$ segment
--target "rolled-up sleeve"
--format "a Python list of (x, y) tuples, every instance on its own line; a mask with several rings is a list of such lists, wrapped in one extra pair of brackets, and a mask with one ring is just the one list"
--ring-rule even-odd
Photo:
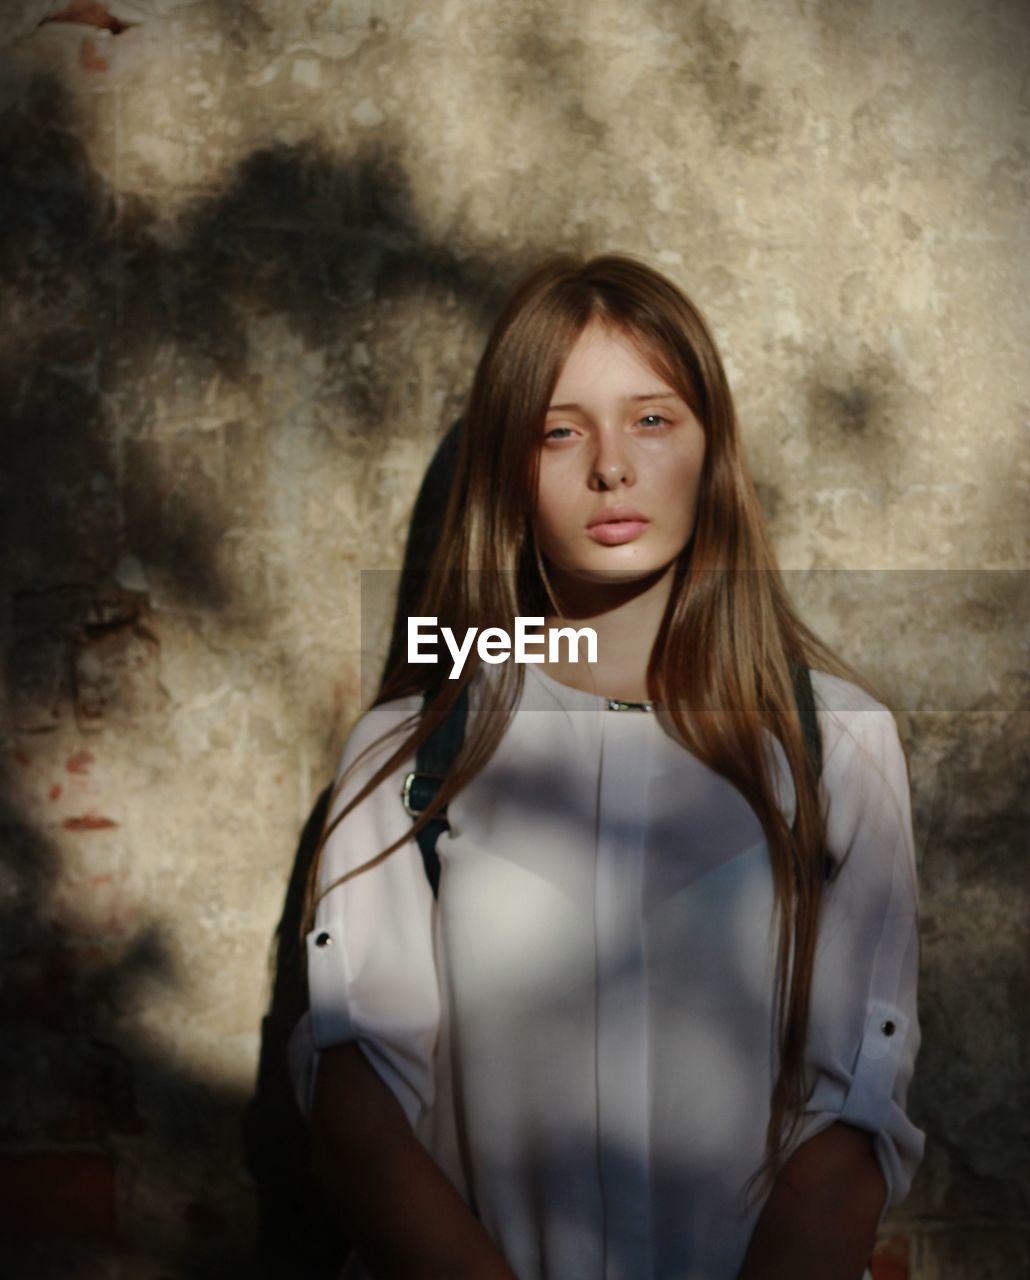
[(903, 1202), (922, 1156), (925, 1136), (906, 1115), (906, 1101), (920, 1040), (917, 1006), (918, 948), (918, 892), (907, 769), (894, 717), (885, 707), (872, 702), (821, 717), (826, 755), (822, 777), (828, 846), (837, 874), (826, 884), (813, 974), (807, 1064), (814, 1087), (798, 1138), (800, 1142), (837, 1120), (874, 1133), (876, 1155), (888, 1187), (884, 1211)]
[[(369, 861), (413, 826), (400, 798), (404, 775), (415, 766), (408, 760), (337, 824), (323, 850), (318, 888), (326, 891), (317, 905), (313, 928), (306, 937), (309, 1008), (293, 1031), (288, 1048), (290, 1069), (300, 1107), (309, 1112), (320, 1049), (356, 1041), (397, 1097), (413, 1127), (434, 1100), (433, 1064), (441, 1011), (433, 942), (435, 904), (416, 841), (410, 838), (378, 864), (329, 889), (339, 877)], [(408, 698), (374, 708), (360, 719), (349, 737), (337, 773), (337, 782), (370, 744), (418, 709), (419, 700)], [(329, 812), (334, 819), (396, 748), (401, 738), (394, 734), (385, 746), (375, 748), (352, 770)]]

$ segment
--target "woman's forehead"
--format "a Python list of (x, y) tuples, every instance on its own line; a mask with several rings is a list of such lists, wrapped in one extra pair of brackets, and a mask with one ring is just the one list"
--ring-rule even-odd
[(641, 334), (594, 317), (583, 327), (560, 370), (551, 402), (559, 405), (568, 393), (623, 391), (626, 399), (644, 399), (659, 395), (681, 395), (665, 370), (666, 356)]

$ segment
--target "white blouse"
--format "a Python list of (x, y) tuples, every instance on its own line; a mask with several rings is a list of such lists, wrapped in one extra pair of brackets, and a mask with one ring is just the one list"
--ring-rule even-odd
[[(308, 943), (310, 1009), (291, 1037), (291, 1065), (302, 1108), (309, 1104), (319, 1048), (355, 1039), (400, 1101), (418, 1136), (464, 1196), (521, 1280), (734, 1280), (763, 1202), (743, 1203), (744, 1185), (762, 1160), (775, 1069), (776, 930), (767, 843), (756, 815), (737, 788), (702, 764), (663, 729), (660, 713), (611, 707), (607, 699), (566, 687), (529, 664), (522, 699), (495, 756), (448, 807), (449, 830), (437, 842), (442, 866), (439, 900), (434, 900), (415, 840), (322, 899)], [(890, 711), (848, 682), (813, 672), (824, 759), (822, 778), (828, 846), (840, 870), (826, 888), (812, 987), (807, 1059), (815, 1087), (791, 1149), (839, 1119), (872, 1132), (889, 1193), (885, 1209), (903, 1200), (922, 1154), (924, 1136), (905, 1115), (905, 1100), (920, 1037), (916, 1013), (917, 891), (907, 770)], [(373, 856), (412, 825), (399, 797), (412, 758), (337, 827), (325, 850), (322, 885)], [(358, 721), (344, 750), (340, 772), (375, 738), (420, 710), (419, 696), (375, 707)], [(768, 734), (783, 815), (793, 821), (795, 792), (781, 745)], [(397, 737), (359, 766), (336, 803), (337, 812), (396, 747)], [(365, 1275), (352, 1258), (346, 1280)]]

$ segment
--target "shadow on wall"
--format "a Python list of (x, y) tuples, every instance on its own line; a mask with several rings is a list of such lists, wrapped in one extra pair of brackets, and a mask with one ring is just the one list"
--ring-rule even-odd
[[(0, 782), (4, 892), (0, 905), (4, 974), (0, 1060), (3, 1186), (12, 1188), (0, 1212), (6, 1275), (66, 1275), (69, 1255), (53, 1237), (94, 1237), (100, 1249), (123, 1245), (131, 1225), (117, 1221), (116, 1188), (129, 1175), (145, 1178), (148, 1197), (185, 1200), (181, 1229), (141, 1243), (150, 1260), (179, 1274), (224, 1276), (244, 1265), (229, 1225), (205, 1196), (204, 1170), (241, 1162), (211, 1145), (237, 1131), (247, 1096), (161, 1060), (144, 1040), (106, 1031), (149, 984), (177, 982), (164, 924), (84, 931), (62, 898), (59, 848), (46, 834), (46, 818), (24, 798), (51, 730), (132, 730), (167, 709), (156, 667), (162, 618), (132, 569), (140, 561), (161, 584), (162, 602), (186, 614), (230, 616), (242, 604), (214, 564), (227, 515), (201, 473), (177, 467), (148, 427), (154, 410), (145, 379), (159, 349), (169, 347), (234, 381), (253, 376), (244, 322), (256, 311), (276, 314), (311, 346), (344, 345), (382, 299), (445, 294), (474, 319), (486, 319), (519, 262), (466, 260), (424, 236), (403, 172), (382, 148), (342, 162), (307, 145), (271, 148), (248, 157), (218, 195), (199, 202), (179, 220), (174, 244), (153, 234), (160, 210), (135, 197), (121, 207), (75, 135), (68, 97), (52, 77), (28, 78), (0, 120), (0, 143), (7, 157), (0, 195), (0, 266), (13, 322), (6, 332), (0, 377), (8, 419), (3, 441), (6, 511), (4, 676), (17, 747)], [(350, 414), (371, 429), (375, 386), (347, 385), (343, 391)], [(147, 1156), (157, 1149), (159, 1167), (128, 1171), (119, 1153), (146, 1129)], [(113, 822), (93, 813), (64, 826), (84, 839)]]
[[(291, 1031), (307, 1006), (306, 970), (300, 941), (307, 879), (325, 820), (332, 788), (330, 784), (319, 796), (301, 837), (276, 934), (276, 955), (272, 999), (263, 1024), (257, 1087), (246, 1113), (247, 1159), (258, 1189), (261, 1256), (266, 1276), (284, 1280), (297, 1275), (299, 1266), (309, 1275), (336, 1274), (345, 1246), (312, 1185), (309, 1172), (307, 1131), (296, 1104), (287, 1068), (287, 1044)], [(432, 550), (437, 545), (456, 460), (460, 423), (455, 423), (440, 443), (426, 473), (412, 515), (398, 589), (391, 640), (384, 670), (390, 670), (405, 639), (407, 615), (417, 612), (417, 594), (424, 580)]]

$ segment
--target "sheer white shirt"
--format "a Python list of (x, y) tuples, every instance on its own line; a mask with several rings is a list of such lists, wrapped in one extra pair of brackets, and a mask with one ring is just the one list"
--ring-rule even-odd
[[(530, 664), (515, 716), (491, 761), (448, 806), (449, 831), (437, 842), (443, 876), (435, 901), (414, 840), (322, 899), (308, 943), (310, 1009), (291, 1037), (291, 1068), (302, 1108), (308, 1105), (320, 1048), (356, 1040), (396, 1095), (419, 1137), (477, 1214), (521, 1280), (734, 1280), (763, 1202), (745, 1203), (745, 1183), (761, 1162), (776, 1064), (775, 1011), (777, 932), (765, 834), (744, 796), (671, 737), (654, 711), (611, 709), (607, 699), (569, 688)], [(903, 1200), (922, 1154), (923, 1137), (904, 1108), (920, 1037), (916, 1008), (918, 900), (907, 769), (891, 712), (850, 683), (816, 671), (813, 678), (824, 758), (821, 784), (829, 850), (839, 870), (826, 887), (813, 977), (807, 1061), (815, 1086), (792, 1149), (839, 1119), (870, 1131), (888, 1188), (885, 1210)], [(413, 758), (344, 819), (326, 845), (322, 885), (373, 857), (412, 825), (399, 794)], [(420, 697), (374, 707), (356, 723), (343, 752), (339, 774), (375, 739), (420, 711)], [(337, 812), (396, 747), (397, 739), (366, 756), (335, 802)], [(781, 746), (770, 736), (781, 809), (793, 821), (795, 793)], [(365, 1275), (352, 1258), (346, 1280)]]

